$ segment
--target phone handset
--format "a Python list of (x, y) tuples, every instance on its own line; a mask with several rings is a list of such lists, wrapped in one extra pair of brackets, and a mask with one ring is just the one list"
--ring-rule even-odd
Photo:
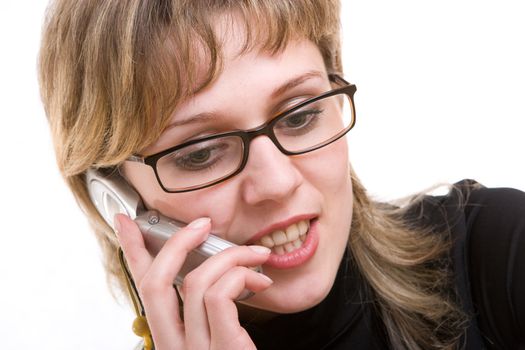
[[(152, 255), (156, 255), (169, 237), (181, 229), (185, 224), (162, 215), (157, 210), (149, 210), (145, 208), (138, 193), (116, 172), (104, 172), (100, 170), (90, 169), (86, 173), (86, 184), (91, 199), (97, 209), (109, 226), (114, 227), (113, 217), (119, 213), (126, 214), (137, 223), (143, 235), (146, 247)], [(186, 274), (198, 266), (209, 257), (225, 249), (236, 245), (215, 235), (210, 234), (207, 240), (191, 252), (189, 254), (174, 282), (180, 286)], [(241, 300), (251, 296), (251, 292), (245, 290), (237, 300)], [(262, 268), (258, 266), (253, 269), (258, 272), (262, 272)]]

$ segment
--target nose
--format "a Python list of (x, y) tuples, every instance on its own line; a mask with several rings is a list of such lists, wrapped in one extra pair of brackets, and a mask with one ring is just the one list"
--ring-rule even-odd
[(293, 159), (279, 151), (279, 150), (267, 136), (259, 136), (252, 140), (247, 163), (244, 171), (241, 192), (245, 202), (250, 205), (261, 205), (268, 202), (274, 202), (281, 203), (291, 196), (301, 184), (303, 180), (302, 175), (293, 163)]

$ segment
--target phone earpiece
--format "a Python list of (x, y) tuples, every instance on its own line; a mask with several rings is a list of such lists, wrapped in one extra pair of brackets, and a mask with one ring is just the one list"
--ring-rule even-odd
[(120, 213), (128, 215), (130, 218), (135, 219), (138, 213), (138, 210), (142, 207), (142, 203), (138, 194), (116, 173), (104, 174), (99, 170), (89, 169), (86, 173), (86, 182), (89, 194), (94, 204), (107, 223), (112, 227), (114, 227), (113, 219), (116, 214)]

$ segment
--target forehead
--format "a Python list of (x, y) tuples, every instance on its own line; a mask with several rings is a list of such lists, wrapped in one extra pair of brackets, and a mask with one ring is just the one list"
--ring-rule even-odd
[[(212, 82), (180, 104), (173, 115), (172, 119), (177, 117), (183, 111), (188, 112), (192, 109), (208, 106), (212, 108), (216, 101), (227, 101), (241, 103), (245, 101), (264, 100), (274, 97), (276, 90), (287, 82), (300, 77), (305, 77), (301, 82), (309, 80), (326, 81), (326, 68), (320, 52), (316, 45), (307, 40), (291, 40), (281, 51), (273, 52), (256, 48), (246, 51), (242, 51), (242, 38), (232, 36), (224, 41), (222, 48), (221, 70)], [(285, 89), (281, 89), (283, 94)]]
[[(189, 84), (195, 84), (191, 90), (195, 94), (216, 84), (217, 80), (227, 80), (231, 77), (246, 81), (252, 76), (263, 68), (265, 63), (273, 63), (275, 70), (275, 64), (279, 59), (283, 65), (287, 63), (285, 59), (293, 56), (297, 63), (305, 64), (307, 60), (316, 60), (315, 64), (326, 71), (320, 50), (315, 44), (296, 32), (291, 31), (283, 37), (277, 39), (275, 32), (266, 27), (264, 21), (258, 20), (253, 22), (248, 18), (239, 15), (234, 11), (221, 13), (210, 23), (215, 39), (213, 47), (202, 41), (196, 40), (192, 46), (193, 55), (196, 62), (196, 73), (194, 81)], [(260, 77), (266, 77), (268, 72), (264, 72)], [(292, 63), (288, 68), (293, 68)]]

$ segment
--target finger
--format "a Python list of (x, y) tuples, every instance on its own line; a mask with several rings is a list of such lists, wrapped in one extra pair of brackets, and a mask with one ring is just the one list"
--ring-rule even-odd
[(233, 300), (239, 296), (245, 288), (255, 292), (259, 292), (268, 288), (273, 282), (270, 278), (261, 273), (256, 272), (250, 269), (242, 267), (237, 267), (230, 270), (225, 274), (211, 287), (207, 291), (204, 298), (210, 330), (211, 339), (213, 343), (212, 347), (218, 348), (233, 347), (232, 341), (236, 342), (234, 346), (245, 345), (252, 343), (248, 335), (240, 325), (238, 317), (238, 312)]
[(172, 286), (176, 276), (181, 269), (189, 252), (198, 247), (208, 237), (211, 226), (209, 218), (200, 218), (195, 220), (171, 236), (165, 243), (153, 261), (147, 278), (155, 281), (155, 285), (160, 287), (167, 286)]
[(229, 270), (237, 266), (255, 266), (264, 263), (269, 257), (270, 250), (264, 247), (254, 246), (251, 247), (241, 246), (230, 248), (216, 255), (212, 256), (188, 274), (185, 277), (183, 286), (184, 304), (184, 318), (186, 326), (186, 334), (187, 344), (192, 348), (204, 348), (209, 346), (209, 336), (203, 337), (209, 333), (209, 324), (203, 299), (204, 294), (210, 286), (211, 286)]
[(262, 265), (269, 257), (271, 251), (268, 247), (254, 245), (252, 246), (237, 246), (229, 248), (217, 254), (210, 257), (192, 271), (186, 275), (183, 284), (183, 292), (188, 298), (195, 294), (198, 294), (204, 291), (216, 281), (231, 268), (237, 266), (253, 266)]
[(136, 223), (127, 216), (122, 214), (117, 214), (114, 219), (116, 230), (116, 234), (124, 254), (128, 266), (135, 281), (140, 281), (146, 273), (153, 260), (152, 256), (150, 255), (145, 246), (142, 234), (139, 229)]
[(178, 348), (182, 348), (185, 337), (184, 332), (185, 326), (179, 316), (179, 307), (176, 292), (172, 285), (177, 274), (180, 270), (189, 252), (195, 248), (205, 240), (209, 233), (210, 227), (210, 218), (202, 218), (196, 220), (170, 237), (158, 253), (144, 277), (140, 283), (139, 290), (143, 298), (143, 302), (154, 340), (157, 348), (173, 348), (174, 344), (180, 344)]

